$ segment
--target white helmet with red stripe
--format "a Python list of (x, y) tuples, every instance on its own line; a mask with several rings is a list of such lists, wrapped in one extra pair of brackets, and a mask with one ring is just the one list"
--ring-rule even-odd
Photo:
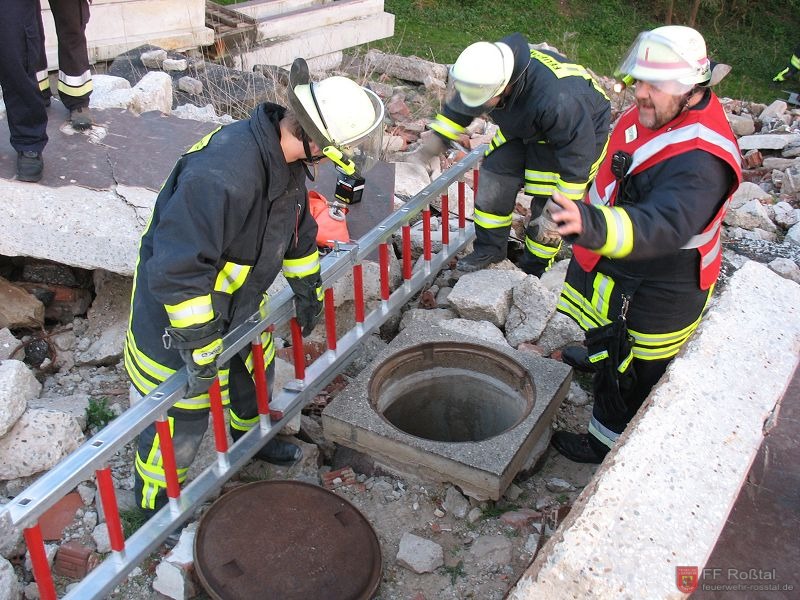
[(690, 27), (670, 25), (641, 33), (631, 47), (617, 70), (618, 77), (646, 82), (674, 94), (686, 93), (695, 86), (708, 84), (711, 79), (711, 61), (707, 58), (706, 44), (701, 34)]

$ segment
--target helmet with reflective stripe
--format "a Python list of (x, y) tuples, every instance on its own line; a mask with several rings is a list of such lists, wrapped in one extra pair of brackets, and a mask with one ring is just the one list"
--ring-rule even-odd
[(479, 108), (493, 98), (501, 94), (511, 79), (514, 67), (514, 56), (510, 47), (503, 42), (491, 43), (482, 41), (474, 43), (463, 50), (450, 70), (450, 80), (464, 105), (471, 108)]
[(292, 65), (288, 93), (289, 103), (305, 133), (322, 149), (323, 153), (346, 171), (366, 172), (378, 161), (382, 139), (383, 104), (375, 93), (345, 77), (335, 76), (316, 82), (311, 81), (307, 63), (302, 59), (296, 59)]
[(617, 76), (650, 83), (656, 85), (674, 81), (671, 92), (678, 94), (687, 92), (696, 85), (707, 84), (711, 78), (711, 63), (707, 56), (705, 41), (700, 33), (690, 27), (669, 25), (639, 34), (617, 70)]

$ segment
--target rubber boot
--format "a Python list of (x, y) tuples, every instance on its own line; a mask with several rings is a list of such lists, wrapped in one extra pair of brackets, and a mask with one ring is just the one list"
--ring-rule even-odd
[[(280, 466), (290, 466), (296, 463), (302, 458), (303, 454), (302, 449), (298, 446), (292, 443), (274, 438), (255, 454), (254, 458)], [(234, 443), (246, 433), (232, 428), (230, 430)]]
[(551, 439), (551, 443), (556, 450), (565, 457), (574, 462), (593, 464), (600, 464), (603, 460), (610, 449), (604, 445), (590, 434), (586, 433), (581, 434), (563, 431), (555, 431)]
[(37, 182), (41, 179), (43, 170), (43, 160), (41, 152), (29, 151), (20, 151), (18, 153), (16, 174), (19, 181), (32, 182)]
[[(479, 185), (475, 205), (476, 210), (500, 217), (510, 215), (513, 211), (517, 193), (521, 186), (521, 181), (517, 176), (501, 175), (482, 168), (479, 175)], [(494, 263), (500, 262), (506, 258), (510, 226), (498, 227), (485, 227), (476, 221), (475, 226), (476, 239), (473, 245), (473, 252), (460, 259), (457, 264), (457, 270), (464, 272), (472, 272), (480, 270)]]

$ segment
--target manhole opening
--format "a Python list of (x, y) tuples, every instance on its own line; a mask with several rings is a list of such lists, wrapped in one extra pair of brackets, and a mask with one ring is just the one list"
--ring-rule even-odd
[(498, 351), (468, 343), (448, 342), (436, 342), (418, 345), (395, 353), (380, 364), (373, 372), (368, 389), (370, 403), (379, 414), (395, 427), (413, 436), (436, 441), (449, 442), (481, 441), (498, 435), (514, 427), (528, 415), (535, 402), (534, 386), (528, 371), (511, 357)]

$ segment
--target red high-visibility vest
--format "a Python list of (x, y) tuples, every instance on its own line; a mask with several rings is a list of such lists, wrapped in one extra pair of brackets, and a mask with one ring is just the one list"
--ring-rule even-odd
[[(610, 138), (607, 155), (584, 201), (591, 204), (613, 206), (616, 200), (619, 182), (611, 171), (611, 158), (615, 152), (622, 150), (632, 155), (633, 160), (627, 175), (635, 175), (658, 163), (685, 152), (698, 149), (706, 151), (723, 160), (731, 167), (736, 175), (736, 181), (730, 190), (726, 200), (702, 232), (694, 236), (682, 249), (696, 248), (701, 255), (699, 279), (701, 289), (708, 289), (716, 280), (719, 275), (722, 255), (720, 238), (722, 222), (732, 195), (742, 180), (740, 151), (723, 109), (716, 96), (712, 93), (705, 108), (683, 112), (673, 120), (657, 130), (651, 130), (639, 124), (637, 107), (633, 105), (620, 118)], [(602, 256), (580, 245), (573, 244), (573, 254), (580, 266), (587, 272), (592, 271)]]

